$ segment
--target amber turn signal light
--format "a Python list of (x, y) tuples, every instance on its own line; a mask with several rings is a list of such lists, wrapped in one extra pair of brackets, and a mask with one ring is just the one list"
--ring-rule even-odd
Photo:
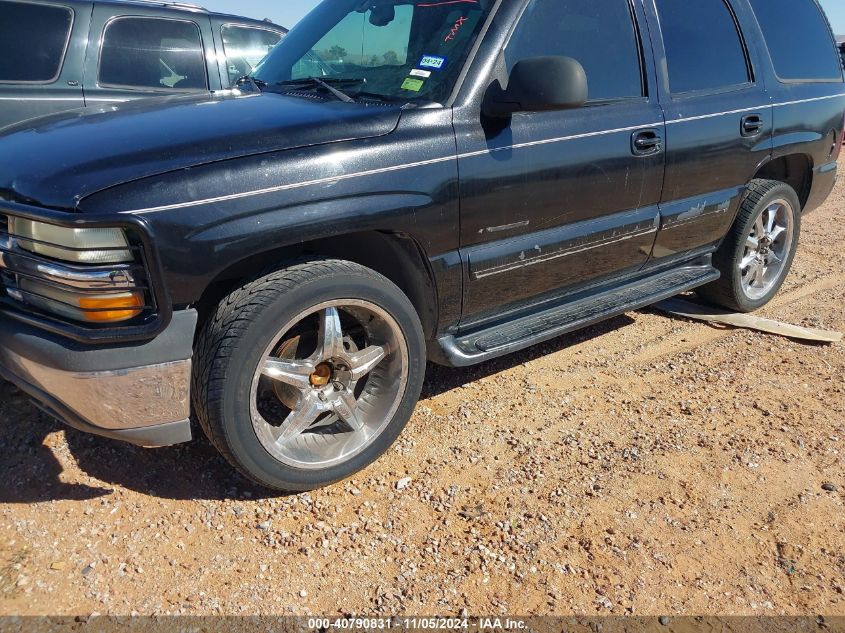
[(144, 303), (143, 292), (133, 292), (118, 296), (84, 297), (79, 299), (79, 306), (88, 321), (100, 323), (115, 322), (128, 320), (141, 314)]

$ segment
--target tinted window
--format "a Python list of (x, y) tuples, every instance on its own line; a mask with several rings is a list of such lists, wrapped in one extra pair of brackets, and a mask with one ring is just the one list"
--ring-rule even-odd
[(590, 100), (607, 100), (630, 97), (639, 97), (643, 95), (642, 78), (638, 40), (628, 0), (533, 0), (523, 15), (505, 53), (509, 73), (519, 60), (539, 56), (569, 56), (580, 62), (586, 71)]
[(787, 80), (800, 80), (841, 79), (841, 69), (828, 23), (814, 0), (752, 0), (752, 5), (762, 30), (778, 77)]
[(252, 74), (253, 70), (257, 65), (281, 39), (283, 34), (265, 29), (239, 26), (228, 25), (222, 27), (222, 35), (230, 83), (234, 83), (239, 77)]
[(117, 19), (107, 25), (104, 36), (99, 74), (100, 85), (122, 86), (166, 90), (207, 89), (206, 70), (199, 29), (195, 23), (178, 20), (133, 17)]
[(667, 58), (671, 90), (676, 93), (726, 87), (749, 82), (749, 74), (744, 50), (733, 15), (723, 0), (656, 0)]
[(70, 9), (52, 6), (24, 4), (15, 2), (0, 2), (0, 81), (9, 82), (51, 82), (58, 78), (72, 25), (73, 14)]

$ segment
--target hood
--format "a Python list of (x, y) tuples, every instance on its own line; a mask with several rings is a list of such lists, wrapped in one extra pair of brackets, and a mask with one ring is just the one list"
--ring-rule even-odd
[(397, 124), (402, 111), (397, 107), (369, 106), (269, 94), (205, 94), (198, 96), (143, 100), (106, 108), (79, 110), (52, 116), (4, 129), (0, 134), (0, 198), (55, 209), (73, 209), (82, 198), (107, 188), (139, 179), (213, 162), (334, 142), (368, 138), (389, 134)]

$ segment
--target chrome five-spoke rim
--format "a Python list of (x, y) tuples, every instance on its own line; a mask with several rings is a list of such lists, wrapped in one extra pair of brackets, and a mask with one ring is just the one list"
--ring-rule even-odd
[(301, 313), (282, 327), (264, 353), (252, 381), (250, 402), (253, 427), (262, 445), (274, 458), (287, 465), (304, 469), (327, 468), (352, 459), (373, 443), (386, 428), (399, 407), (406, 388), (409, 370), (409, 353), (401, 328), (394, 318), (381, 308), (366, 301), (346, 299), (323, 303)]
[(784, 273), (794, 237), (794, 210), (789, 202), (781, 199), (775, 201), (762, 210), (756, 220), (746, 241), (744, 255), (739, 265), (742, 278), (742, 290), (749, 299), (756, 300), (766, 296), (781, 279)]

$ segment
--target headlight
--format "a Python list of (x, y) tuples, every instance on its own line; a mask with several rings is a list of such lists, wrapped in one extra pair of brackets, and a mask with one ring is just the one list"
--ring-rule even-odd
[(15, 217), (10, 231), (16, 238), (17, 243), (20, 248), (39, 255), (77, 264), (107, 264), (131, 262), (133, 258), (125, 232), (118, 228), (68, 228)]

